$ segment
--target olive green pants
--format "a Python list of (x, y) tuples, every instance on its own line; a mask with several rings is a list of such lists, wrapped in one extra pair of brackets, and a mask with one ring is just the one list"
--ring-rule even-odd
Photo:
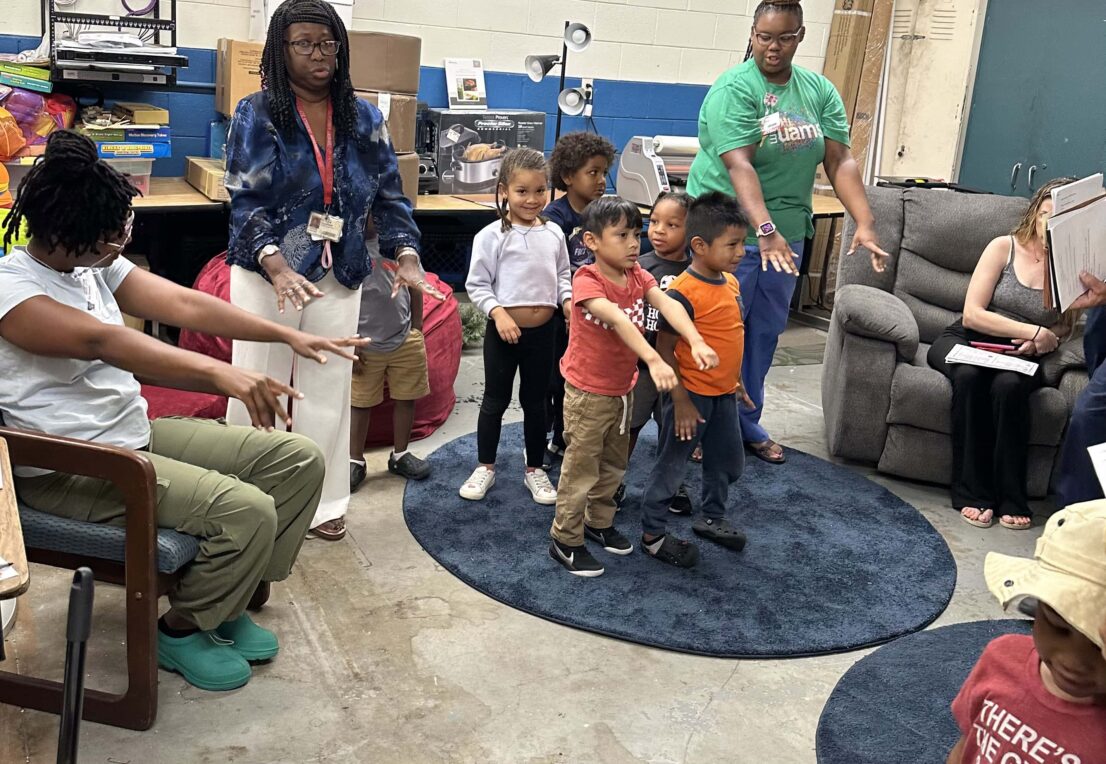
[[(315, 443), (300, 435), (280, 432), (267, 433), (246, 427), (234, 427), (210, 420), (166, 418), (154, 420), (148, 454), (157, 474), (157, 525), (200, 538), (199, 553), (168, 598), (173, 608), (204, 631), (240, 616), (260, 581), (281, 581), (289, 575), (321, 496), (325, 460)], [(124, 525), (125, 509), (121, 495), (111, 484), (99, 479), (56, 473), (16, 480), (20, 499), (34, 509), (77, 520)]]

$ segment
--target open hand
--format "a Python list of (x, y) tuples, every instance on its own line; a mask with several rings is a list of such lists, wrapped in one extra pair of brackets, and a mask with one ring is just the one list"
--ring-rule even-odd
[(392, 295), (394, 299), (399, 293), (401, 288), (406, 287), (417, 290), (439, 301), (445, 301), (445, 295), (426, 280), (426, 275), (422, 269), (417, 258), (411, 255), (401, 256), (395, 267), (395, 277), (393, 285)]
[(686, 397), (674, 402), (674, 413), (676, 434), (679, 440), (688, 441), (694, 437), (700, 424), (706, 423), (691, 400)]
[(299, 355), (322, 364), (328, 363), (324, 353), (330, 353), (357, 363), (358, 359), (355, 353), (345, 350), (345, 348), (362, 348), (372, 341), (368, 338), (360, 338), (357, 334), (351, 337), (332, 339), (295, 331), (286, 343)]
[(873, 226), (869, 225), (858, 225), (847, 254), (852, 256), (861, 246), (870, 252), (872, 268), (878, 273), (884, 272), (886, 264), (890, 257), (888, 253), (880, 248), (877, 235)]
[(291, 419), (287, 412), (287, 408), (280, 400), (278, 396), (285, 395), (302, 400), (303, 395), (286, 384), (259, 373), (237, 368), (227, 364), (220, 364), (213, 381), (216, 389), (224, 395), (238, 399), (246, 406), (250, 416), (251, 423), (255, 428), (272, 431), (276, 421), (283, 420), (287, 426), (291, 427)]
[(773, 267), (776, 272), (782, 272), (797, 276), (799, 275), (799, 269), (796, 264), (797, 255), (791, 249), (785, 238), (777, 231), (769, 236), (760, 238), (759, 245), (762, 271), (767, 271), (769, 264)]
[(713, 349), (702, 340), (698, 340), (690, 344), (690, 351), (700, 370), (706, 370), (716, 368), (720, 362), (718, 355)]
[(322, 298), (325, 294), (304, 277), (288, 267), (286, 267), (270, 277), (277, 300), (278, 311), (283, 314), (286, 300), (298, 311), (301, 311), (312, 299)]

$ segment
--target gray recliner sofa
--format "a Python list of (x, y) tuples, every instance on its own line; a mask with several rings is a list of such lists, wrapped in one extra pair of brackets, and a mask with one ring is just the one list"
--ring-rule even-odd
[[(947, 485), (951, 478), (951, 386), (945, 376), (927, 365), (926, 354), (932, 341), (960, 314), (970, 277), (985, 246), (993, 238), (1013, 230), (1028, 204), (1025, 199), (990, 195), (970, 195), (939, 189), (867, 188), (881, 244), (893, 257), (884, 273), (873, 272), (866, 252), (849, 257), (844, 254), (855, 230), (853, 221), (846, 219), (834, 306), (824, 358), (822, 400), (829, 451), (834, 456), (876, 464), (880, 472)], [(1045, 360), (1045, 386), (1032, 394), (1027, 486), (1031, 498), (1047, 496), (1053, 467), (1075, 398), (1088, 380), (1080, 340), (1076, 336)]]

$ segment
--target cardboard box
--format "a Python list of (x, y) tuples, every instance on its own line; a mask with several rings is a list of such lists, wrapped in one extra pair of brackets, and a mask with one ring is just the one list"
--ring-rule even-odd
[(414, 206), (418, 194), (419, 182), (419, 158), (417, 154), (413, 153), (398, 154), (401, 185), (404, 193)]
[(192, 157), (186, 157), (187, 165), (186, 176), (189, 183), (208, 198), (212, 200), (225, 202), (229, 201), (229, 195), (224, 184), (225, 174), (225, 168), (223, 162), (216, 159)]
[(394, 149), (398, 153), (409, 153), (415, 150), (416, 117), (417, 113), (417, 97), (409, 95), (366, 91), (357, 91), (357, 95), (378, 107), (383, 114)]
[(376, 32), (349, 31), (350, 49), (350, 74), (354, 89), (418, 95), (421, 58), (421, 38)]
[[(431, 123), (431, 137), (436, 148), (436, 160), (439, 182), (439, 194), (465, 194), (493, 192), (497, 184), (502, 154), (509, 148), (527, 147), (542, 151), (545, 144), (546, 115), (541, 112), (514, 110), (469, 111), (434, 108), (428, 110), (427, 115)], [(470, 150), (477, 146), (483, 146), (482, 157), (475, 157)]]
[[(284, 0), (251, 0), (249, 4), (250, 9), (249, 26), (249, 34), (250, 40), (263, 42), (266, 38), (269, 23), (276, 10)], [(351, 29), (353, 25), (353, 8), (354, 0), (329, 0), (347, 29)]]
[(223, 38), (218, 40), (216, 51), (216, 110), (223, 115), (232, 116), (239, 101), (243, 98), (261, 90), (260, 68), (264, 44)]
[(129, 119), (132, 124), (165, 125), (169, 124), (169, 114), (168, 110), (148, 104), (133, 102), (115, 102), (111, 112), (118, 117)]

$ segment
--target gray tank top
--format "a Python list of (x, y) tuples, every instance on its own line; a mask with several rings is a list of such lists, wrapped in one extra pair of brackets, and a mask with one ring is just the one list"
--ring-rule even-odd
[(1027, 287), (1017, 278), (1014, 267), (1014, 258), (1015, 252), (1014, 237), (1010, 235), (1010, 250), (1007, 262), (994, 289), (993, 295), (988, 309), (1016, 321), (1029, 323), (1051, 328), (1059, 321), (1060, 313), (1056, 310), (1049, 310), (1044, 307), (1043, 290)]

